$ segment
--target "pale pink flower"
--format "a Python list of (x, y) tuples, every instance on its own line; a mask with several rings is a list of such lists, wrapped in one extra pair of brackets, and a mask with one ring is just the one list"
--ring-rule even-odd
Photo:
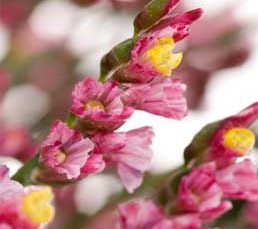
[(147, 84), (126, 84), (127, 88), (124, 93), (123, 98), (124, 103), (133, 107), (136, 109), (144, 110), (144, 111), (169, 118), (180, 119), (186, 115), (187, 109), (186, 99), (185, 99), (183, 94), (186, 90), (186, 86), (177, 78), (160, 78), (162, 79), (157, 79)]
[(3, 201), (9, 200), (13, 198), (13, 197), (21, 195), (23, 192), (23, 187), (18, 182), (10, 180), (9, 173), (9, 169), (5, 166), (0, 164), (0, 206)]
[(150, 127), (143, 127), (127, 132), (117, 132), (102, 134), (98, 134), (91, 139), (95, 143), (96, 147), (95, 151), (103, 155), (105, 161), (111, 163), (116, 164), (118, 173), (123, 183), (128, 191), (131, 192), (141, 184), (143, 178), (144, 172), (150, 168), (150, 166), (153, 154), (150, 147), (154, 133)]
[(257, 169), (250, 160), (247, 159), (239, 163), (234, 163), (228, 166), (216, 171), (216, 181), (220, 186), (225, 196), (232, 198), (239, 199), (243, 199), (247, 200), (252, 201), (258, 200), (258, 176)]
[(88, 128), (106, 130), (112, 130), (117, 128), (123, 124), (128, 117), (133, 113), (133, 109), (124, 105), (121, 100), (120, 95), (121, 97), (122, 90), (118, 88), (118, 84), (114, 81), (109, 81), (103, 84), (91, 78), (87, 78), (76, 85), (74, 90), (72, 94), (73, 100), (73, 104), (71, 108), (71, 112), (77, 116), (83, 119), (85, 124)]
[(215, 179), (215, 171), (216, 167), (215, 163), (208, 163), (193, 169), (189, 174), (182, 177), (179, 188), (178, 198), (178, 202), (180, 207), (183, 211), (195, 213), (200, 213), (200, 218), (205, 221), (209, 221), (219, 216), (227, 211), (231, 208), (231, 203), (222, 200), (223, 193), (220, 187), (217, 183)]
[(94, 148), (94, 144), (87, 138), (84, 139), (82, 135), (78, 132), (72, 129), (69, 129), (68, 126), (60, 121), (56, 121), (52, 126), (49, 134), (45, 140), (42, 144), (41, 149), (42, 149), (41, 156), (42, 163), (51, 170), (58, 174), (63, 174), (67, 179), (71, 179), (79, 177), (81, 173), (80, 171), (86, 163), (89, 156), (90, 151)]
[(150, 201), (132, 201), (119, 205), (119, 213), (120, 229), (134, 229), (138, 228), (145, 229), (163, 229), (160, 227), (155, 227), (156, 223), (157, 224), (164, 219), (164, 214), (163, 210)]

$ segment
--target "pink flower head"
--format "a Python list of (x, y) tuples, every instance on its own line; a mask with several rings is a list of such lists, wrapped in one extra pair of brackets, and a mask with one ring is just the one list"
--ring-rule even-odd
[(25, 189), (21, 186), (18, 182), (10, 180), (7, 167), (3, 165), (0, 165), (0, 229), (39, 229), (40, 225), (48, 222), (53, 218), (54, 214), (54, 209), (51, 203), (53, 196), (51, 189), (48, 187), (29, 187)]
[(10, 180), (9, 173), (9, 169), (5, 166), (0, 164), (0, 205), (4, 202), (13, 198), (13, 197), (21, 195), (23, 193), (23, 189), (21, 185), (17, 182)]
[(215, 133), (211, 141), (210, 159), (214, 159), (221, 165), (226, 165), (237, 157), (246, 155), (251, 151), (254, 145), (255, 141), (255, 134), (247, 128), (254, 122), (255, 122), (258, 117), (258, 103), (254, 103), (236, 115), (227, 118), (223, 120), (219, 128)]
[(156, 223), (157, 224), (164, 219), (164, 214), (161, 208), (160, 208), (150, 201), (130, 201), (119, 206), (119, 211), (120, 229), (134, 229), (138, 228), (145, 229), (162, 229), (162, 227), (155, 227)]
[(128, 191), (131, 192), (141, 184), (143, 177), (144, 172), (149, 169), (153, 154), (150, 148), (152, 138), (154, 134), (150, 127), (143, 127), (138, 129), (132, 130), (128, 132), (118, 132), (103, 134), (98, 134), (91, 139), (95, 143), (97, 152), (103, 155), (105, 162), (115, 163), (117, 166), (118, 173), (123, 183)]
[(179, 195), (178, 199), (180, 208), (185, 211), (195, 213), (199, 213), (201, 218), (205, 221), (210, 221), (219, 216), (227, 211), (231, 208), (231, 204), (226, 201), (222, 201), (223, 193), (220, 187), (216, 182), (215, 177), (215, 171), (216, 167), (215, 163), (207, 163), (192, 170), (190, 174), (183, 177), (180, 184), (179, 189)]
[[(198, 214), (183, 214), (185, 215), (181, 215), (173, 217), (172, 217), (171, 221), (172, 225), (171, 229), (201, 229), (202, 223), (202, 222), (199, 217)], [(160, 229), (162, 229), (161, 227)]]
[(73, 104), (71, 108), (71, 112), (76, 115), (83, 119), (88, 126), (88, 128), (98, 129), (111, 130), (115, 129), (122, 125), (129, 116), (133, 113), (133, 109), (124, 105), (122, 102), (120, 97), (122, 90), (119, 89), (115, 81), (109, 81), (103, 84), (91, 78), (87, 78), (76, 85), (74, 90), (72, 94), (73, 100)]
[(258, 177), (257, 168), (252, 164), (250, 160), (247, 159), (239, 163), (234, 163), (217, 171), (216, 174), (216, 180), (220, 186), (225, 196), (227, 196), (231, 198), (240, 199), (244, 199), (249, 201), (253, 201), (258, 200)]
[(148, 82), (155, 77), (166, 76), (171, 76), (173, 71), (180, 63), (183, 57), (182, 53), (174, 53), (172, 52), (177, 42), (186, 37), (189, 33), (189, 27), (191, 23), (198, 19), (201, 15), (201, 10), (196, 10), (185, 13), (181, 15), (173, 16), (169, 16), (162, 20), (148, 32), (140, 37), (135, 44), (131, 52), (131, 58), (128, 65), (122, 67), (114, 74), (114, 78), (122, 82)]
[(49, 134), (46, 139), (43, 143), (41, 147), (42, 151), (41, 154), (41, 158), (44, 165), (52, 170), (56, 173), (65, 175), (66, 179), (70, 179), (77, 178), (80, 174), (80, 170), (86, 163), (89, 157), (89, 153), (94, 147), (94, 145), (88, 138), (84, 139), (82, 135), (78, 132), (74, 130), (68, 128), (68, 126), (60, 121), (56, 121), (52, 126)]
[(125, 104), (132, 106), (136, 109), (144, 110), (144, 111), (169, 118), (180, 119), (186, 115), (187, 109), (186, 99), (184, 98), (183, 94), (187, 87), (178, 79), (174, 78), (163, 78), (154, 80), (148, 84), (127, 84), (128, 88), (124, 91), (123, 100)]

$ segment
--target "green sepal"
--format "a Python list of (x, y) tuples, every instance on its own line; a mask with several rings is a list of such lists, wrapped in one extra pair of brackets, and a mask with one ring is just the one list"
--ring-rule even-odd
[(140, 32), (148, 29), (152, 26), (163, 16), (164, 16), (164, 12), (169, 1), (170, 0), (153, 0), (148, 4), (147, 4), (143, 10), (138, 14), (134, 21), (134, 34), (135, 36), (140, 33)]
[(126, 63), (130, 60), (130, 56), (131, 50), (132, 50), (137, 39), (138, 38), (133, 38), (126, 40), (117, 45), (108, 53), (102, 58), (101, 63), (100, 69), (101, 69), (99, 80), (99, 81), (104, 82), (108, 76), (109, 73), (113, 70), (121, 65)]
[(187, 165), (193, 160), (194, 160), (201, 163), (206, 156), (207, 156), (206, 153), (209, 148), (211, 141), (212, 137), (213, 137), (215, 132), (219, 129), (220, 126), (222, 121), (216, 121), (205, 126), (195, 135), (190, 144), (186, 147), (184, 151), (184, 155), (185, 165)]

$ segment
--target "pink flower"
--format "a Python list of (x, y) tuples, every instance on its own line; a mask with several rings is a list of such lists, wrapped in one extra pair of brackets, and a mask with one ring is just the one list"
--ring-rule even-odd
[(74, 130), (68, 128), (66, 124), (60, 121), (56, 121), (52, 126), (49, 134), (45, 140), (42, 144), (41, 149), (42, 149), (41, 156), (42, 161), (44, 165), (52, 170), (56, 173), (65, 175), (66, 179), (76, 178), (80, 175), (80, 171), (83, 167), (87, 161), (89, 157), (89, 153), (94, 147), (94, 145), (88, 138), (84, 139), (82, 135), (78, 132)]
[(0, 205), (7, 200), (9, 200), (16, 196), (22, 195), (23, 191), (22, 185), (21, 185), (17, 182), (10, 180), (9, 173), (9, 169), (5, 166), (0, 164)]
[(2, 128), (0, 131), (0, 146), (1, 150), (0, 155), (5, 156), (11, 156), (15, 157), (19, 159), (23, 159), (23, 161), (31, 157), (35, 152), (36, 144), (32, 141), (31, 137), (28, 132), (24, 127), (20, 126), (14, 126), (8, 127), (2, 126)]
[(38, 229), (41, 224), (49, 222), (53, 218), (54, 214), (54, 209), (51, 203), (53, 196), (51, 189), (47, 187), (29, 187), (25, 189), (21, 186), (18, 182), (10, 180), (7, 167), (3, 165), (0, 165), (0, 229)]
[(167, 16), (149, 31), (138, 39), (131, 51), (131, 58), (128, 64), (122, 67), (115, 72), (113, 78), (121, 82), (139, 82), (143, 83), (151, 81), (154, 77), (167, 76), (171, 76), (174, 69), (179, 65), (182, 59), (182, 53), (172, 53), (176, 42), (186, 37), (189, 33), (189, 28), (191, 24), (201, 16), (202, 12), (199, 8), (198, 10), (191, 11), (177, 16)]
[(132, 106), (136, 109), (143, 110), (154, 114), (163, 116), (168, 118), (181, 119), (186, 115), (187, 109), (186, 99), (184, 98), (183, 94), (187, 87), (178, 79), (174, 78), (162, 78), (160, 79), (154, 80), (148, 84), (125, 84), (129, 87), (125, 91), (123, 97), (122, 97), (125, 104)]
[(252, 149), (254, 145), (255, 141), (255, 134), (250, 130), (248, 128), (251, 124), (257, 120), (258, 116), (258, 103), (254, 103), (236, 115), (227, 118), (221, 122), (220, 126), (213, 136), (211, 141), (210, 154), (210, 160), (216, 160), (218, 165), (223, 166), (227, 165), (233, 161), (238, 157), (243, 156), (249, 153)]
[(238, 199), (244, 199), (249, 201), (253, 201), (258, 200), (258, 175), (256, 167), (252, 164), (250, 160), (247, 159), (239, 163), (234, 163), (217, 171), (216, 172), (216, 180), (217, 182), (220, 186), (224, 194), (228, 197)]
[(133, 109), (124, 105), (122, 102), (120, 97), (122, 90), (118, 88), (116, 81), (109, 81), (103, 84), (96, 81), (95, 79), (87, 78), (76, 85), (74, 90), (72, 94), (73, 100), (73, 104), (71, 108), (71, 112), (76, 115), (83, 119), (88, 128), (98, 129), (111, 130), (115, 129), (122, 125), (129, 116), (133, 113)]
[(163, 229), (160, 227), (155, 227), (155, 225), (164, 219), (164, 215), (163, 210), (150, 201), (130, 201), (119, 206), (119, 211), (120, 229), (134, 229), (138, 228), (145, 229)]
[(205, 221), (210, 221), (227, 211), (231, 208), (231, 204), (226, 201), (222, 201), (223, 193), (220, 187), (216, 182), (215, 177), (215, 171), (216, 167), (215, 163), (207, 163), (192, 170), (190, 174), (183, 177), (180, 182), (178, 198), (180, 209), (187, 212), (199, 213), (201, 218)]
[[(172, 225), (171, 229), (201, 229), (202, 223), (202, 222), (199, 217), (198, 214), (183, 214), (185, 215), (181, 215), (173, 217), (172, 217), (171, 221)], [(161, 227), (160, 229), (162, 229)]]
[(144, 172), (150, 168), (151, 159), (153, 154), (150, 148), (151, 140), (154, 134), (150, 127), (143, 127), (138, 129), (132, 130), (128, 132), (122, 132), (102, 134), (98, 134), (91, 139), (95, 144), (97, 153), (103, 154), (105, 161), (116, 164), (117, 166), (118, 173), (123, 183), (128, 191), (131, 192), (141, 184), (143, 177)]

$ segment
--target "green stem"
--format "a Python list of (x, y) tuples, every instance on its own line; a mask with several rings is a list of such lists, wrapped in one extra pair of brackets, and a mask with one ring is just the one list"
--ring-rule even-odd
[(39, 158), (39, 154), (36, 154), (36, 155), (20, 168), (12, 177), (12, 179), (20, 183), (24, 186), (28, 186), (29, 185), (37, 183), (34, 181), (32, 176), (33, 172), (38, 165)]

